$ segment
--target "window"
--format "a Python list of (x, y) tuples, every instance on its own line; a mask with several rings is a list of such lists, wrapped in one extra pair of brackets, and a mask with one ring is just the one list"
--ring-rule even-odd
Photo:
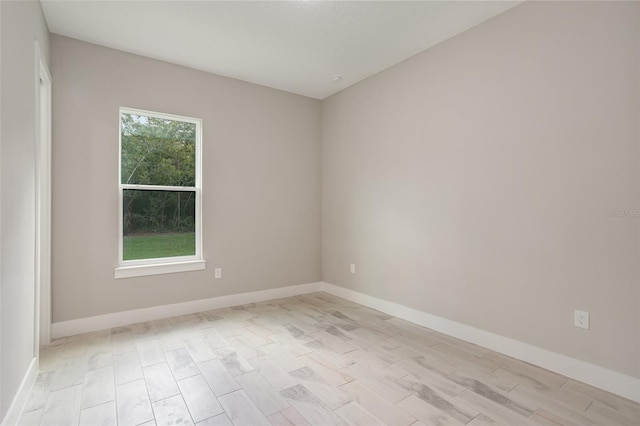
[(115, 272), (116, 278), (203, 269), (205, 265), (201, 253), (201, 148), (202, 122), (198, 119), (124, 108), (120, 108), (120, 121), (119, 199), (120, 203), (119, 240), (119, 266)]

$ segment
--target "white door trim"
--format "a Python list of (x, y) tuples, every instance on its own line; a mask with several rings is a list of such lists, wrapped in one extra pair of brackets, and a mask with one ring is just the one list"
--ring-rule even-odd
[(51, 75), (39, 43), (35, 41), (35, 61), (36, 67), (35, 74), (36, 96), (36, 144), (35, 148), (36, 174), (36, 236), (35, 247), (36, 251), (35, 280), (34, 357), (38, 356), (40, 345), (50, 343), (51, 333), (51, 81)]

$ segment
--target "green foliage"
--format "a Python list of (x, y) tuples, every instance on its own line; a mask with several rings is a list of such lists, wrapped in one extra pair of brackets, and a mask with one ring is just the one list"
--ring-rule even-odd
[(184, 232), (195, 231), (195, 192), (135, 190), (125, 189), (123, 196), (124, 214), (123, 218), (124, 232), (125, 236), (138, 233), (169, 232)]
[(129, 236), (123, 238), (123, 256), (124, 260), (146, 259), (179, 256), (195, 255), (195, 232), (181, 233), (143, 235)]
[[(135, 184), (195, 187), (195, 156), (196, 124), (133, 114), (122, 113), (121, 141), (122, 145), (121, 158), (121, 183), (126, 184)], [(124, 205), (123, 218), (125, 236), (138, 233), (161, 232), (182, 232), (195, 230), (195, 192), (180, 192), (137, 190), (125, 190), (123, 201)]]
[(195, 137), (196, 125), (192, 123), (122, 113), (122, 168), (121, 182), (125, 184), (142, 184), (176, 186), (195, 186)]

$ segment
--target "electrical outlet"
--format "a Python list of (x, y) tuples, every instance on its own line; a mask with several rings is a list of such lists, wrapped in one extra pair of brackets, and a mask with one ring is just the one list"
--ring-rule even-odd
[(216, 279), (222, 278), (222, 268), (215, 268), (214, 273), (215, 280)]
[(579, 328), (587, 329), (588, 331), (589, 327), (589, 312), (585, 311), (577, 310), (575, 310), (574, 315), (574, 325)]
[(353, 274), (357, 273), (356, 272), (356, 268), (355, 264), (350, 264), (350, 272)]

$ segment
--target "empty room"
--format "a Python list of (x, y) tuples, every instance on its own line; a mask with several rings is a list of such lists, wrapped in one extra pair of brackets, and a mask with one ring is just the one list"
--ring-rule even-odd
[(299, 425), (640, 426), (640, 1), (133, 1), (0, 0), (0, 425), (107, 425)]

